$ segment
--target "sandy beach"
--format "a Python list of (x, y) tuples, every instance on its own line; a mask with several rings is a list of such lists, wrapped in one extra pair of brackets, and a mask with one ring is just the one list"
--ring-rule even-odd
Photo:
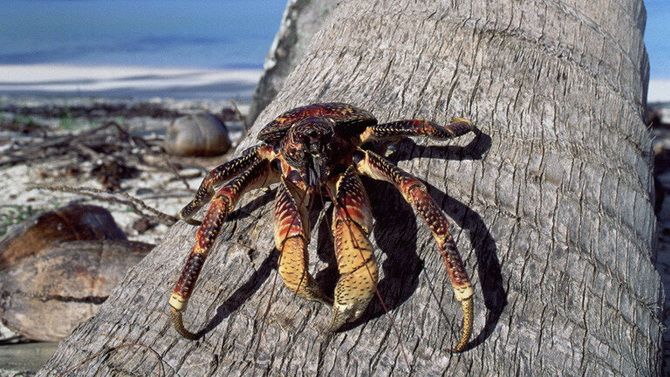
[(137, 98), (163, 97), (185, 99), (234, 99), (245, 102), (250, 99), (262, 71), (258, 69), (202, 69), (125, 66), (95, 66), (37, 64), (33, 65), (0, 65), (0, 93), (9, 96), (39, 96)]
[[(110, 121), (116, 121), (131, 134), (160, 142), (164, 137), (167, 126), (176, 118), (182, 115), (203, 112), (221, 115), (228, 111), (227, 127), (234, 145), (242, 135), (244, 126), (239, 119), (229, 119), (234, 107), (242, 113), (247, 113), (250, 99), (261, 72), (257, 69), (201, 69), (110, 66), (38, 65), (0, 65), (0, 119), (4, 127), (0, 131), (0, 153), (10, 154), (38, 140), (83, 132)], [(40, 192), (26, 188), (29, 183), (61, 181), (72, 186), (102, 187), (87, 175), (63, 177), (56, 173), (69, 160), (57, 158), (25, 163), (7, 164), (0, 169), (0, 178), (6, 184), (0, 192), (0, 204), (6, 208), (30, 207), (32, 212), (54, 207), (54, 203), (63, 204), (82, 197)], [(160, 207), (163, 212), (174, 214), (192, 194), (184, 184), (174, 179), (174, 172), (147, 168), (137, 177), (122, 183), (122, 190), (132, 194), (148, 195), (148, 205)], [(133, 219), (124, 208), (115, 208), (114, 216), (131, 238), (152, 243), (160, 242), (161, 227), (139, 235), (132, 228)], [(196, 176), (188, 182), (191, 190), (197, 186), (207, 168), (227, 157), (183, 162), (187, 176)], [(43, 127), (44, 134), (19, 132), (9, 129), (28, 125)]]
[(666, 102), (670, 102), (670, 79), (657, 79), (653, 80), (650, 80), (648, 91), (648, 102), (651, 103)]

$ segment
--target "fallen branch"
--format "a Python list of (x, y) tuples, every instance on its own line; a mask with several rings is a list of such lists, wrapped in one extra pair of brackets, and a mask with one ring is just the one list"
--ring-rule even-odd
[(185, 176), (182, 176), (176, 166), (171, 162), (167, 153), (163, 155), (163, 157), (164, 161), (169, 169), (174, 175), (174, 179), (181, 181), (184, 185), (186, 189), (192, 192), (196, 192), (190, 186)]
[[(122, 155), (126, 156), (132, 154), (132, 148), (138, 148), (145, 151), (152, 148), (152, 144), (140, 137), (131, 135), (124, 127), (114, 121), (109, 121), (97, 127), (79, 133), (54, 136), (46, 140), (17, 146), (7, 151), (0, 161), (0, 167), (11, 166), (32, 161), (37, 161), (58, 156), (67, 157), (73, 148), (86, 158), (95, 160), (100, 157), (101, 153), (94, 151), (95, 147), (115, 146), (119, 152), (123, 151)], [(110, 128), (116, 129), (118, 135), (109, 140), (110, 133), (100, 133)]]
[(124, 192), (114, 193), (110, 193), (99, 189), (88, 187), (73, 187), (53, 185), (46, 185), (37, 184), (28, 186), (29, 189), (38, 189), (52, 191), (56, 191), (72, 193), (84, 195), (101, 201), (106, 202), (124, 205), (140, 216), (148, 218), (162, 224), (170, 226), (179, 220), (175, 217), (157, 210), (147, 205), (141, 200), (130, 195)]

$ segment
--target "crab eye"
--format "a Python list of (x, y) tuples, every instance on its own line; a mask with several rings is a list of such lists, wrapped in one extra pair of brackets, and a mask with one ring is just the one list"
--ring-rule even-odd
[(284, 156), (287, 162), (295, 167), (301, 166), (304, 159), (304, 152), (301, 145), (299, 146), (293, 145), (284, 149)]

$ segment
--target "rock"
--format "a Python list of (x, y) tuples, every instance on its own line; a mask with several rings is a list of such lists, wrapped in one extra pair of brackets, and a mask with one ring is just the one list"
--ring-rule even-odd
[(139, 262), (153, 247), (153, 245), (122, 240), (99, 240), (97, 241), (74, 241), (61, 243), (47, 248), (38, 254), (25, 257), (10, 267), (5, 269), (0, 276), (0, 316), (4, 324), (11, 330), (29, 339), (45, 341), (54, 341), (62, 339), (68, 335), (75, 326), (94, 315), (110, 293), (112, 289), (123, 277), (128, 269)]
[(237, 121), (239, 120), (239, 116), (238, 112), (234, 109), (229, 107), (224, 107), (220, 112), (218, 116), (223, 122), (228, 122)]
[(11, 266), (19, 260), (25, 257), (38, 254), (42, 250), (58, 242), (80, 240), (125, 240), (126, 236), (116, 224), (111, 214), (104, 208), (92, 205), (72, 204), (65, 207), (36, 215), (16, 227), (6, 235), (0, 243), (0, 270)]
[(227, 152), (231, 147), (231, 143), (226, 126), (222, 121), (215, 116), (209, 113), (200, 113), (183, 116), (175, 120), (168, 128), (164, 146), (166, 150), (169, 154), (180, 156), (212, 156), (221, 155)]

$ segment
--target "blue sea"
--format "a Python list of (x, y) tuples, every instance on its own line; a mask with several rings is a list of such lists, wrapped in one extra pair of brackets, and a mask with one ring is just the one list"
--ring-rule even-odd
[[(84, 95), (96, 93), (126, 95), (160, 95), (161, 85), (145, 85), (155, 69), (155, 79), (186, 77), (206, 71), (210, 78), (213, 72), (237, 70), (246, 72), (245, 79), (232, 84), (249, 81), (249, 71), (260, 71), (280, 22), (286, 2), (282, 0), (217, 0), (195, 1), (152, 0), (4, 0), (1, 4), (2, 20), (0, 24), (0, 92), (38, 94), (42, 92), (63, 95), (75, 89), (76, 94)], [(134, 67), (127, 75), (108, 77), (85, 67)], [(138, 67), (143, 67), (141, 85), (109, 86), (102, 85), (100, 80), (127, 80), (134, 78)], [(8, 66), (22, 66), (20, 70), (10, 70)], [(215, 88), (226, 83), (207, 83)], [(183, 93), (176, 96), (188, 96), (199, 93)], [(85, 84), (92, 82), (99, 84), (92, 86)], [(169, 70), (183, 69), (175, 72)]]
[(64, 63), (90, 65), (132, 65), (172, 67), (240, 68), (261, 68), (266, 54), (276, 32), (286, 3), (281, 0), (223, 0), (201, 1), (139, 0), (3, 0), (0, 27), (0, 64)]
[[(208, 79), (222, 76), (211, 72), (236, 70), (259, 71), (277, 30), (287, 0), (1, 0), (0, 8), (0, 93), (23, 94), (87, 95), (91, 94), (143, 96), (159, 95), (184, 96), (248, 96), (252, 88), (247, 71), (242, 80), (202, 83)], [(648, 13), (645, 37), (651, 64), (651, 79), (649, 97), (651, 101), (670, 101), (670, 30), (668, 23), (670, 0), (644, 0)], [(113, 72), (119, 72), (118, 67), (134, 67), (126, 73), (111, 77), (89, 67), (114, 67)], [(190, 70), (185, 72), (165, 72), (161, 68), (178, 68)], [(189, 78), (197, 78), (195, 86), (186, 85)], [(139, 75), (137, 67), (146, 68)], [(134, 80), (138, 76), (144, 77), (142, 81)]]

